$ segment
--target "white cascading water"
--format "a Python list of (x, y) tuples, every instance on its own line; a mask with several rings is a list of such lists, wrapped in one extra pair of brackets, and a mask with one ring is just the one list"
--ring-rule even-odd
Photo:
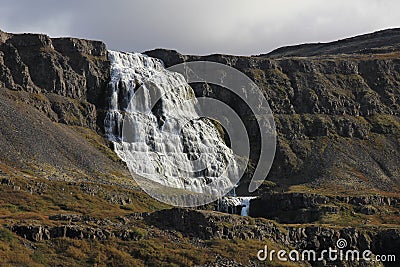
[(257, 198), (255, 197), (243, 197), (227, 196), (229, 197), (224, 197), (220, 200), (218, 210), (224, 212), (234, 214), (239, 214), (239, 210), (240, 211), (240, 215), (245, 216), (249, 216), (250, 208), (250, 202), (251, 200)]
[(242, 206), (241, 215), (243, 216), (247, 216), (249, 215), (250, 207), (250, 203), (251, 199), (254, 199), (254, 197), (241, 197)]
[[(151, 180), (166, 186), (188, 190), (198, 193), (212, 193), (215, 189), (207, 187), (210, 182), (218, 178), (218, 188), (224, 188), (233, 187), (237, 180), (237, 165), (232, 151), (224, 142), (216, 126), (210, 119), (199, 119), (192, 101), (196, 101), (193, 89), (186, 83), (182, 75), (166, 70), (160, 60), (136, 53), (128, 53), (109, 51), (108, 53), (111, 64), (111, 78), (110, 87), (112, 91), (109, 110), (106, 115), (105, 122), (105, 130), (109, 139), (114, 142), (115, 151), (136, 173)], [(132, 135), (128, 144), (121, 144), (123, 120), (128, 115), (132, 126)], [(150, 106), (154, 90), (162, 91), (162, 97), (154, 107)], [(138, 88), (144, 89), (144, 93), (141, 99), (132, 98)], [(235, 183), (228, 177), (235, 177)], [(147, 109), (148, 113), (142, 113)]]

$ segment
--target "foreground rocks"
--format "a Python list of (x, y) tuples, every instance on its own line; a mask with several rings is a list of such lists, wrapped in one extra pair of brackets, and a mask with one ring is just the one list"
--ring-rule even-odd
[(117, 222), (108, 220), (99, 220), (86, 216), (75, 214), (59, 214), (48, 217), (51, 220), (61, 222), (61, 224), (56, 226), (42, 225), (27, 225), (19, 224), (7, 226), (9, 229), (18, 235), (28, 240), (38, 242), (58, 238), (62, 238), (100, 240), (105, 240), (111, 238), (116, 238), (127, 241), (130, 240), (139, 240), (143, 238), (147, 235), (147, 232), (136, 227), (132, 222), (143, 219), (147, 214), (135, 213), (130, 216), (119, 218)]
[[(146, 217), (146, 221), (150, 224), (165, 230), (172, 230), (181, 232), (185, 235), (194, 238), (208, 239), (212, 238), (233, 239), (250, 239), (267, 240), (271, 241), (301, 250), (314, 250), (317, 252), (330, 248), (336, 248), (336, 242), (340, 239), (345, 239), (347, 242), (346, 250), (350, 249), (359, 251), (370, 250), (375, 254), (388, 255), (396, 255), (397, 260), (400, 256), (398, 249), (400, 245), (400, 229), (396, 228), (392, 229), (379, 229), (373, 227), (369, 228), (360, 229), (348, 227), (343, 228), (320, 226), (283, 226), (271, 221), (246, 217), (229, 215), (213, 212), (178, 209), (171, 209), (155, 212)], [(377, 263), (359, 262), (353, 266), (381, 266)], [(352, 266), (353, 263), (339, 262), (339, 266)], [(326, 263), (315, 263), (315, 266), (326, 266)]]
[[(215, 262), (208, 264), (196, 266), (197, 267), (244, 267), (244, 265), (238, 263), (233, 260), (231, 260), (224, 258), (220, 256), (217, 256)], [(254, 266), (256, 266), (255, 264)]]
[[(225, 239), (258, 240), (279, 244), (299, 250), (314, 250), (318, 252), (330, 248), (336, 248), (336, 242), (340, 239), (345, 239), (347, 244), (344, 250), (356, 250), (360, 251), (371, 250), (374, 254), (395, 255), (400, 258), (398, 250), (400, 243), (400, 228), (386, 229), (368, 228), (360, 229), (348, 227), (344, 228), (321, 226), (284, 226), (268, 220), (224, 214), (215, 212), (173, 208), (145, 214), (134, 214), (124, 218), (120, 218), (118, 222), (107, 220), (96, 220), (83, 216), (71, 214), (61, 214), (50, 217), (54, 220), (62, 222), (69, 221), (69, 223), (56, 226), (34, 225), (12, 225), (8, 228), (25, 239), (36, 242), (57, 238), (104, 240), (115, 238), (127, 241), (145, 239), (152, 233), (153, 226), (163, 231), (174, 233), (179, 232), (184, 236), (197, 240)], [(345, 262), (335, 262), (341, 266), (381, 266), (374, 263), (361, 262), (357, 263)], [(219, 266), (242, 266), (232, 261), (218, 257)], [(147, 230), (136, 226), (143, 218), (147, 225)], [(312, 266), (326, 266), (326, 263), (313, 263)]]
[[(299, 250), (314, 250), (318, 253), (329, 248), (336, 248), (336, 244), (339, 239), (345, 239), (347, 243), (344, 250), (356, 250), (361, 251), (370, 250), (376, 255), (394, 255), (400, 257), (398, 250), (400, 243), (400, 228), (376, 228), (372, 227), (360, 229), (349, 227), (342, 228), (322, 226), (284, 226), (268, 220), (225, 214), (216, 212), (174, 208), (150, 213), (139, 213), (111, 220), (107, 219), (98, 220), (85, 216), (73, 214), (60, 214), (48, 217), (53, 221), (62, 223), (56, 226), (44, 225), (32, 225), (16, 224), (8, 226), (11, 231), (28, 240), (38, 242), (59, 238), (99, 240), (118, 239), (127, 241), (147, 239), (156, 228), (167, 233), (179, 233), (195, 242), (218, 239), (261, 240), (266, 244), (271, 242)], [(219, 258), (215, 261), (221, 266), (242, 266), (233, 261)], [(340, 266), (382, 266), (375, 263), (359, 262), (360, 265), (351, 265), (354, 263), (336, 262)], [(329, 266), (324, 263), (312, 263), (313, 266)], [(173, 234), (174, 239), (179, 235)], [(146, 221), (146, 226), (142, 224)]]
[(38, 242), (45, 240), (48, 240), (56, 238), (86, 239), (95, 240), (104, 240), (108, 239), (112, 237), (127, 241), (128, 240), (138, 240), (144, 237), (143, 235), (134, 231), (128, 229), (111, 231), (103, 228), (97, 227), (92, 227), (76, 225), (66, 225), (53, 227), (39, 226), (28, 226), (16, 225), (9, 228), (18, 235), (28, 240)]

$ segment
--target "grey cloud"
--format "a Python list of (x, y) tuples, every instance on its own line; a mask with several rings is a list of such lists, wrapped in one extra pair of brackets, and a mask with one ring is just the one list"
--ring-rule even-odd
[(400, 26), (400, 22), (396, 11), (400, 10), (400, 2), (395, 0), (339, 0), (335, 1), (305, 0), (301, 1), (295, 0), (255, 0), (249, 1), (229, 0), (147, 0), (139, 1), (135, 0), (97, 1), (92, 0), (80, 1), (75, 0), (61, 1), (41, 0), (37, 1), (21, 0), (4, 0), (0, 5), (0, 29), (12, 32), (42, 32), (54, 36), (71, 36), (103, 40), (112, 50), (141, 51), (159, 47), (175, 49), (181, 52), (195, 54), (226, 53), (243, 55), (264, 53), (280, 46), (308, 42), (329, 41), (381, 29)]

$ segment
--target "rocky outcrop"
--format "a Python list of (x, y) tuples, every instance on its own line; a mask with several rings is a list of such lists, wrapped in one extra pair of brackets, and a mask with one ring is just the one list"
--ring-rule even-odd
[(1, 33), (0, 44), (0, 87), (30, 93), (28, 94), (19, 94), (13, 93), (14, 98), (21, 99), (46, 113), (51, 119), (66, 124), (84, 126), (97, 129), (97, 122), (102, 130), (102, 119), (97, 120), (99, 111), (101, 117), (106, 104), (105, 96), (106, 88), (109, 78), (109, 65), (105, 43), (97, 41), (92, 41), (70, 38), (60, 38), (52, 39), (45, 35), (37, 34), (15, 34)]
[(207, 264), (196, 266), (197, 267), (243, 267), (245, 266), (241, 264), (229, 259), (222, 257), (219, 255), (217, 255), (215, 261), (215, 262)]
[(153, 225), (165, 230), (174, 230), (182, 232), (189, 236), (204, 239), (220, 238), (223, 239), (233, 239), (237, 238), (242, 239), (259, 239), (261, 240), (271, 238), (275, 240), (279, 240), (282, 238), (281, 233), (277, 224), (271, 221), (264, 221), (261, 219), (255, 219), (256, 223), (254, 224), (250, 224), (250, 220), (246, 217), (206, 211), (200, 211), (175, 208), (167, 210), (163, 210), (152, 213), (148, 216), (145, 219), (148, 224)]
[(134, 222), (138, 220), (142, 220), (146, 213), (137, 213), (117, 219), (119, 220), (114, 222), (108, 219), (99, 220), (88, 216), (84, 216), (76, 214), (58, 214), (49, 216), (49, 219), (55, 222), (59, 222), (59, 225), (54, 226), (37, 224), (16, 224), (8, 226), (11, 231), (28, 240), (36, 242), (58, 238), (62, 238), (98, 240), (104, 240), (112, 238), (115, 238), (127, 241), (138, 240), (142, 239), (147, 235), (147, 231), (144, 230), (135, 226)]
[[(146, 221), (150, 224), (165, 230), (173, 230), (181, 232), (185, 235), (193, 238), (210, 239), (214, 238), (231, 239), (244, 239), (273, 240), (274, 242), (300, 250), (314, 250), (317, 252), (330, 248), (335, 249), (337, 245), (336, 242), (341, 238), (346, 240), (347, 244), (344, 250), (357, 250), (359, 251), (370, 250), (375, 254), (400, 256), (396, 248), (400, 239), (400, 231), (397, 229), (388, 229), (378, 230), (373, 228), (361, 230), (349, 227), (345, 228), (324, 227), (316, 226), (291, 226), (285, 227), (279, 226), (274, 222), (262, 219), (257, 219), (246, 217), (235, 216), (211, 212), (180, 209), (171, 209), (155, 212), (146, 217)], [(371, 262), (334, 262), (340, 266), (381, 266)], [(318, 262), (311, 264), (314, 266), (327, 266), (327, 262)]]
[[(369, 215), (373, 215), (378, 212), (378, 208), (389, 207), (396, 209), (400, 209), (400, 198), (376, 195), (364, 196), (329, 196), (317, 194), (305, 193), (273, 193), (271, 194), (265, 194), (258, 198), (251, 200), (250, 211), (250, 215), (254, 217), (261, 217), (275, 220), (284, 223), (310, 223), (319, 221), (324, 216), (328, 214), (338, 214), (342, 211), (352, 209), (353, 212)], [(393, 213), (395, 216), (398, 212), (394, 211)]]
[[(75, 214), (58, 214), (50, 216), (49, 219), (54, 221), (58, 225), (26, 224), (16, 224), (8, 226), (11, 231), (30, 241), (41, 242), (56, 238), (66, 238), (82, 240), (112, 240), (135, 241), (150, 238), (160, 230), (169, 235), (180, 236), (172, 233), (178, 233), (194, 242), (220, 239), (253, 240), (265, 241), (265, 244), (276, 244), (283, 248), (295, 249), (299, 251), (308, 250), (314, 250), (317, 254), (330, 248), (337, 249), (337, 243), (338, 239), (344, 239), (346, 243), (342, 250), (356, 250), (360, 252), (371, 250), (374, 255), (394, 255), (398, 258), (400, 256), (398, 251), (400, 236), (400, 230), (396, 228), (377, 229), (372, 227), (360, 229), (349, 227), (342, 228), (323, 226), (283, 226), (269, 220), (224, 214), (215, 212), (173, 208), (175, 209), (162, 210), (151, 213), (137, 213), (113, 219), (97, 219)], [(310, 262), (312, 266), (359, 266), (383, 266), (375, 262), (357, 261), (338, 261), (332, 262), (326, 261)], [(233, 261), (217, 256), (216, 262), (218, 262), (223, 266), (241, 266)], [(397, 266), (392, 262), (387, 262), (384, 266)], [(255, 266), (261, 262), (254, 262)]]
[(51, 227), (36, 225), (32, 226), (16, 225), (9, 228), (18, 235), (28, 240), (38, 242), (45, 240), (49, 240), (55, 238), (87, 239), (94, 240), (105, 240), (109, 238), (114, 237), (124, 240), (136, 240), (140, 239), (140, 235), (127, 229), (119, 231), (112, 232), (104, 228), (83, 226), (79, 225), (66, 225)]

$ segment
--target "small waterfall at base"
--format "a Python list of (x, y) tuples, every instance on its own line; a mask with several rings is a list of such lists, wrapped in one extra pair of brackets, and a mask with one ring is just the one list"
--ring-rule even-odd
[(231, 214), (236, 214), (244, 216), (249, 216), (250, 208), (250, 202), (251, 200), (257, 198), (255, 197), (244, 197), (228, 196), (220, 199), (218, 205), (218, 211), (219, 211)]
[[(224, 142), (217, 128), (211, 120), (199, 117), (196, 112), (194, 104), (196, 100), (193, 89), (186, 82), (182, 75), (165, 70), (162, 61), (137, 53), (128, 53), (109, 51), (108, 53), (111, 64), (111, 81), (109, 85), (111, 96), (109, 102), (110, 106), (105, 119), (105, 131), (109, 139), (114, 142), (114, 149), (118, 156), (127, 163), (129, 169), (151, 181), (170, 187), (188, 190), (196, 193), (217, 194), (214, 192), (226, 188), (231, 189), (239, 180), (235, 157), (232, 151)], [(123, 140), (123, 123), (128, 122), (131, 129), (130, 141)], [(156, 98), (157, 92), (162, 96), (155, 105), (149, 104)], [(140, 89), (143, 93), (140, 98), (134, 94)], [(209, 186), (216, 181), (217, 187)]]

